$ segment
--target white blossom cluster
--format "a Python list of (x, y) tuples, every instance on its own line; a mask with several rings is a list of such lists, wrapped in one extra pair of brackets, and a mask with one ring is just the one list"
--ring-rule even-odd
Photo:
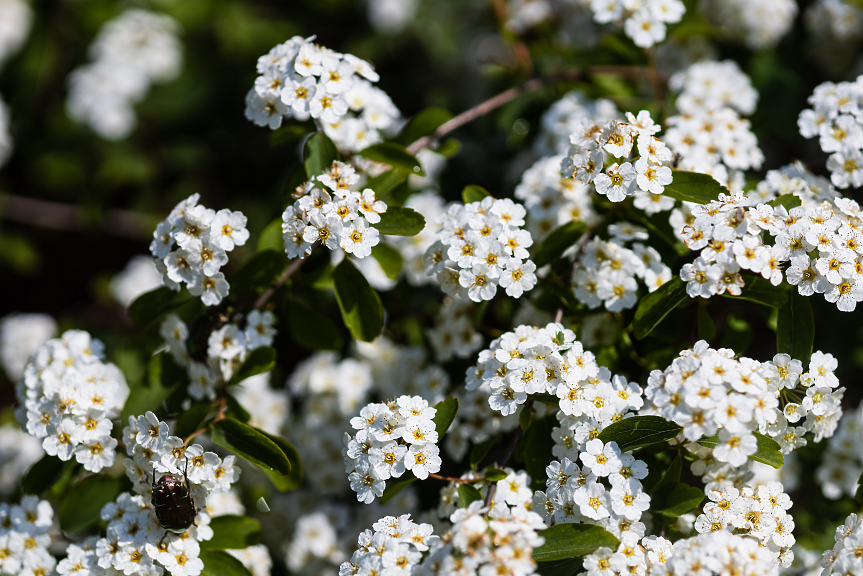
[(348, 576), (358, 574), (378, 574), (382, 576), (400, 576), (412, 574), (419, 565), (423, 555), (431, 546), (436, 546), (440, 538), (433, 534), (433, 525), (414, 522), (408, 513), (398, 517), (385, 516), (373, 524), (373, 529), (362, 531), (357, 540), (357, 548), (353, 553), (349, 561), (343, 562), (339, 568), (340, 576)]
[(53, 522), (53, 510), (49, 501), (42, 501), (36, 496), (23, 496), (19, 504), (0, 503), (0, 574), (21, 575), (52, 574), (58, 561), (48, 552), (52, 537), (47, 534)]
[(550, 25), (555, 27), (555, 40), (568, 46), (589, 48), (594, 46), (601, 40), (600, 27), (594, 20), (591, 8), (591, 0), (506, 0), (506, 20), (503, 28), (511, 33), (522, 34), (537, 26), (546, 26)]
[(466, 358), (472, 356), (483, 345), (483, 338), (474, 328), (472, 317), (473, 305), (468, 301), (450, 298), (446, 298), (438, 312), (434, 328), (429, 328), (427, 332), (430, 344), (435, 353), (436, 359), (440, 362), (445, 362), (455, 358)]
[(577, 131), (584, 120), (591, 120), (601, 125), (613, 120), (620, 120), (624, 117), (611, 100), (601, 98), (594, 100), (587, 98), (580, 90), (574, 90), (567, 93), (561, 98), (552, 104), (541, 116), (539, 133), (534, 142), (534, 153), (539, 157), (553, 156), (566, 153), (570, 145), (570, 136)]
[(178, 365), (186, 369), (189, 379), (188, 395), (197, 400), (206, 399), (215, 400), (217, 387), (231, 380), (250, 352), (261, 347), (270, 346), (276, 333), (274, 326), (275, 317), (272, 312), (267, 311), (251, 310), (242, 321), (243, 327), (239, 323), (229, 322), (210, 333), (207, 339), (206, 358), (192, 357), (188, 341), (190, 333), (188, 327), (178, 316), (171, 314), (164, 319), (160, 327), (160, 333), (171, 355)]
[(331, 167), (314, 179), (325, 187), (318, 187), (314, 180), (307, 182), (298, 189), (300, 197), (284, 211), (282, 228), (285, 250), (289, 259), (303, 258), (311, 253), (313, 245), (317, 242), (331, 250), (341, 249), (357, 258), (366, 258), (380, 241), (378, 230), (370, 225), (380, 222), (381, 216), (387, 209), (386, 203), (376, 199), (374, 190), (367, 188), (360, 192), (358, 188), (361, 178), (353, 166), (335, 160)]
[(757, 540), (762, 546), (767, 548), (779, 565), (786, 568), (791, 566), (794, 556), (792, 548), (796, 541), (793, 535), (795, 524), (793, 518), (787, 511), (793, 503), (780, 482), (771, 482), (757, 487), (744, 486), (740, 488), (728, 487), (722, 490), (708, 490), (706, 494), (709, 500), (703, 507), (703, 513), (698, 516), (695, 523), (695, 530), (700, 533), (723, 531), (746, 535)]
[(731, 349), (714, 350), (703, 340), (680, 354), (665, 371), (655, 370), (651, 372), (644, 394), (648, 401), (642, 413), (657, 414), (682, 426), (684, 437), (691, 443), (718, 433), (718, 442), (711, 455), (714, 461), (704, 473), (706, 483), (747, 464), (747, 458), (757, 450), (755, 431), (768, 435), (778, 442), (784, 454), (806, 444), (805, 433), (812, 432), (816, 442), (834, 433), (842, 413), (841, 400), (845, 389), (840, 387), (834, 372), (838, 364), (832, 355), (816, 352), (812, 355), (808, 371), (804, 372), (801, 362), (785, 354), (777, 354), (772, 361), (761, 362), (745, 357), (736, 358)]
[[(689, 208), (691, 223), (684, 225), (680, 233), (689, 249), (702, 251), (693, 263), (684, 265), (680, 277), (687, 282), (687, 292), (693, 298), (699, 296), (707, 298), (726, 291), (738, 296), (745, 282), (739, 271), (748, 270), (767, 279), (775, 286), (782, 284), (784, 263), (784, 281), (797, 287), (798, 293), (805, 296), (820, 293), (841, 311), (851, 312), (863, 298), (863, 241), (858, 230), (860, 220), (860, 208), (856, 201), (835, 196), (829, 185), (825, 188), (804, 176), (786, 179), (794, 188), (787, 191), (803, 199), (803, 205), (788, 209), (783, 206), (758, 203), (744, 193), (720, 194), (719, 200)], [(773, 239), (773, 244), (764, 244), (762, 232)], [(759, 187), (757, 194), (771, 191), (769, 186)], [(793, 165), (789, 173), (797, 171)]]
[(805, 14), (805, 22), (810, 33), (815, 36), (816, 40), (834, 40), (844, 44), (859, 40), (863, 34), (863, 8), (847, 0), (818, 0), (808, 7)]
[(645, 524), (641, 521), (643, 513), (649, 509), (651, 498), (644, 490), (641, 481), (649, 474), (646, 463), (620, 451), (615, 441), (604, 444), (597, 437), (586, 442), (578, 456), (582, 466), (566, 457), (559, 460), (553, 460), (546, 469), (547, 478), (545, 491), (537, 491), (533, 497), (533, 508), (543, 516), (548, 525), (564, 523), (583, 523), (600, 525), (621, 539), (629, 537), (639, 538), (644, 536)]
[(863, 419), (859, 406), (854, 410), (846, 413), (840, 420), (838, 430), (830, 438), (825, 451), (823, 452), (821, 465), (816, 469), (816, 478), (824, 496), (835, 501), (843, 496), (854, 497), (858, 486), (858, 480), (863, 470), (863, 452), (861, 448), (863, 444)]
[(748, 576), (779, 576), (779, 567), (770, 551), (756, 540), (747, 536), (733, 534), (724, 529), (678, 540), (673, 543), (661, 537), (644, 537), (639, 548), (637, 539), (627, 539), (622, 541), (617, 551), (602, 546), (592, 554), (585, 556), (584, 566), (588, 571), (579, 576), (624, 576), (630, 574), (646, 574), (692, 576), (724, 576), (732, 574), (744, 574)]
[(41, 346), (57, 334), (57, 325), (53, 318), (47, 314), (31, 313), (12, 313), (0, 319), (0, 361), (10, 380), (17, 381), (23, 376), (24, 369), (30, 356)]
[(155, 266), (153, 258), (145, 255), (138, 255), (130, 259), (125, 268), (110, 280), (109, 290), (114, 299), (124, 307), (128, 307), (135, 299), (145, 293), (163, 286), (162, 275)]
[(89, 471), (96, 472), (115, 463), (117, 441), (111, 437), (112, 419), (118, 416), (129, 393), (123, 374), (116, 365), (104, 362), (104, 344), (83, 331), (69, 329), (58, 338), (49, 340), (33, 354), (25, 367), (23, 378), (15, 388), (20, 406), (15, 410), (19, 420), (29, 433), (41, 440), (45, 452), (67, 462), (73, 457)]
[(367, 7), (366, 12), (369, 22), (375, 30), (385, 34), (396, 34), (408, 27), (414, 20), (420, 0), (365, 0)]
[(41, 442), (36, 438), (20, 428), (17, 424), (11, 423), (0, 426), (0, 498), (8, 496), (16, 492), (20, 487), (21, 480), (28, 469), (44, 455)]
[[(213, 537), (213, 531), (209, 526), (211, 516), (204, 510), (210, 493), (227, 493), (238, 478), (240, 470), (234, 466), (235, 457), (231, 455), (222, 460), (216, 453), (206, 452), (200, 444), (185, 445), (183, 439), (169, 435), (168, 424), (160, 421), (151, 411), (142, 416), (129, 416), (129, 424), (123, 431), (127, 455), (125, 462), (127, 476), (133, 483), (136, 494), (123, 493), (102, 508), (101, 518), (108, 523), (105, 536), (86, 548), (70, 547), (68, 561), (89, 566), (95, 573), (111, 573), (112, 568), (127, 575), (161, 576), (166, 570), (174, 576), (198, 576), (203, 568), (199, 542)], [(153, 483), (166, 473), (189, 482), (192, 501), (198, 511), (193, 525), (183, 534), (168, 532), (161, 527), (150, 502)]]
[(540, 515), (521, 507), (508, 507), (504, 502), (496, 503), (491, 509), (484, 507), (482, 501), (474, 501), (469, 507), (456, 510), (449, 518), (453, 525), (449, 531), (431, 545), (427, 555), (415, 573), (427, 576), (441, 576), (458, 573), (467, 576), (494, 574), (515, 574), (526, 576), (535, 574), (536, 564), (532, 557), (534, 548), (541, 546), (545, 540), (538, 532), (546, 527)]
[(837, 527), (834, 535), (835, 543), (832, 549), (823, 552), (821, 565), (824, 570), (821, 576), (829, 576), (833, 574), (840, 576), (851, 574), (859, 574), (863, 569), (863, 555), (859, 554), (861, 537), (863, 537), (863, 521), (859, 520), (857, 513), (852, 513), (846, 519), (844, 524)]
[(208, 306), (218, 305), (229, 293), (229, 285), (220, 269), (228, 260), (228, 253), (238, 246), (243, 246), (250, 236), (246, 227), (247, 219), (241, 212), (224, 209), (217, 212), (197, 203), (200, 195), (196, 193), (176, 205), (165, 221), (160, 222), (154, 232), (154, 239), (150, 245), (150, 251), (154, 257), (157, 270), (162, 273), (164, 284), (172, 290), (179, 290), (184, 282), (192, 295), (200, 296), (203, 303)]
[[(530, 475), (525, 470), (516, 470), (506, 466), (502, 470), (506, 473), (506, 477), (497, 481), (490, 481), (483, 478), (490, 467), (485, 469), (473, 470), (468, 470), (460, 476), (460, 480), (467, 480), (480, 491), (484, 501), (488, 499), (491, 506), (500, 505), (505, 505), (511, 508), (519, 508), (535, 511), (532, 502), (534, 494), (530, 487), (532, 480)], [(439, 518), (449, 518), (460, 506), (458, 491), (461, 482), (451, 481), (440, 490), (440, 498), (436, 512)]]
[(710, 174), (719, 182), (733, 190), (741, 189), (745, 181), (741, 171), (760, 167), (764, 159), (748, 120), (741, 117), (751, 115), (754, 111), (759, 97), (750, 80), (732, 60), (722, 62), (708, 61), (695, 63), (684, 70), (676, 73), (669, 79), (669, 88), (679, 94), (676, 101), (677, 115), (668, 118), (664, 139), (672, 153), (680, 155), (679, 169)]
[(648, 48), (663, 41), (666, 36), (666, 25), (679, 22), (685, 12), (685, 4), (679, 0), (590, 0), (590, 6), (595, 21), (600, 24), (615, 23), (622, 24), (625, 34), (639, 47)]
[(577, 255), (578, 260), (573, 270), (572, 283), (576, 298), (592, 310), (603, 305), (608, 311), (615, 312), (634, 307), (638, 300), (638, 279), (652, 292), (671, 279), (671, 269), (662, 263), (660, 254), (653, 248), (640, 242), (634, 242), (630, 248), (625, 245), (634, 240), (646, 241), (648, 237), (647, 230), (626, 222), (617, 222), (607, 227), (610, 237), (608, 241), (595, 237), (584, 246), (583, 253)]
[(293, 37), (258, 59), (257, 68), (259, 75), (246, 97), (246, 118), (258, 125), (278, 129), (285, 117), (302, 121), (311, 117), (321, 125), (324, 131), (340, 149), (355, 152), (382, 140), (381, 132), (392, 129), (401, 114), (385, 92), (371, 84), (380, 78), (368, 62), (349, 54), (342, 54), (313, 43), (310, 38)]
[(530, 233), (522, 229), (526, 212), (523, 206), (508, 199), (496, 199), (489, 196), (480, 201), (467, 204), (453, 203), (447, 209), (438, 229), (438, 240), (429, 247), (425, 255), (425, 270), (428, 275), (436, 277), (445, 293), (455, 298), (469, 299), (475, 302), (492, 299), (501, 285), (509, 296), (518, 298), (536, 285), (536, 266), (529, 258), (528, 248), (534, 243)]
[(709, 22), (719, 29), (721, 35), (743, 42), (749, 49), (758, 50), (774, 46), (791, 30), (798, 12), (797, 2), (793, 0), (703, 0), (699, 5)]
[(798, 121), (800, 132), (805, 138), (819, 138), (819, 145), (824, 152), (830, 154), (826, 165), (831, 173), (831, 181), (838, 188), (860, 188), (863, 184), (863, 74), (853, 82), (843, 82), (837, 83), (827, 82), (820, 84), (809, 98), (812, 108), (801, 111)]
[(249, 425), (270, 434), (277, 435), (281, 434), (283, 425), (289, 414), (290, 405), (287, 397), (282, 390), (276, 391), (270, 385), (270, 377), (271, 373), (267, 372), (242, 380), (232, 392), (237, 401), (250, 413)]
[(0, 67), (4, 64), (7, 60), (21, 48), (29, 33), (32, 21), (33, 14), (29, 3), (24, 0), (0, 0)]
[(345, 463), (351, 487), (357, 494), (357, 501), (369, 504), (377, 497), (381, 497), (388, 479), (401, 477), (407, 470), (423, 481), (431, 473), (440, 472), (441, 460), (437, 443), (439, 439), (433, 419), (437, 411), (420, 396), (404, 396), (385, 404), (370, 403), (360, 411), (360, 415), (351, 419), (351, 426), (357, 431), (353, 437), (345, 432)]
[[(584, 184), (594, 183), (597, 192), (613, 202), (620, 202), (638, 190), (658, 195), (662, 194), (664, 187), (672, 182), (671, 162), (672, 154), (663, 141), (654, 136), (662, 127), (653, 121), (648, 111), (642, 110), (636, 116), (631, 113), (626, 114), (627, 122), (612, 120), (600, 125), (593, 120), (584, 120), (570, 138), (571, 145), (561, 163), (561, 170), (565, 177), (570, 177)], [(606, 155), (617, 161), (604, 169)], [(628, 161), (629, 155), (636, 149), (639, 158)]]
[(133, 105), (145, 97), (151, 84), (169, 82), (179, 74), (183, 62), (182, 49), (178, 36), (179, 24), (167, 15), (139, 9), (129, 9), (104, 25), (88, 51), (93, 61), (73, 71), (69, 79), (69, 91), (67, 109), (71, 117), (88, 125), (103, 138), (110, 140), (122, 140), (132, 132), (137, 122)]

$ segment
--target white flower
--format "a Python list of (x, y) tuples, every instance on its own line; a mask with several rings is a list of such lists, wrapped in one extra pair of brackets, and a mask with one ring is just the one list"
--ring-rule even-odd
[(501, 274), (499, 282), (501, 287), (505, 288), (506, 294), (515, 298), (519, 298), (524, 292), (532, 289), (536, 285), (535, 265), (532, 261), (528, 260), (524, 262), (515, 258), (509, 258), (506, 263), (506, 268)]
[(352, 221), (350, 225), (345, 227), (341, 233), (340, 242), (340, 246), (348, 253), (352, 254), (358, 258), (363, 258), (370, 255), (372, 247), (379, 243), (379, 233), (377, 229), (369, 227), (364, 219), (358, 219)]
[(615, 202), (621, 202), (629, 195), (634, 194), (636, 183), (636, 174), (635, 170), (630, 163), (626, 162), (619, 166), (616, 164), (609, 166), (603, 174), (599, 174), (595, 180), (595, 184), (597, 192), (607, 196), (610, 201)]
[(411, 471), (418, 479), (423, 480), (427, 478), (430, 473), (436, 473), (440, 471), (441, 460), (439, 456), (439, 448), (434, 443), (428, 443), (424, 444), (412, 444), (409, 449), (404, 458), (405, 468)]
[(584, 451), (578, 456), (585, 467), (589, 469), (591, 473), (598, 477), (604, 477), (619, 471), (621, 467), (620, 452), (615, 441), (604, 445), (602, 441), (598, 439), (594, 439), (587, 442)]
[(727, 462), (733, 466), (738, 467), (745, 465), (749, 456), (753, 454), (757, 451), (757, 442), (755, 436), (750, 432), (732, 432), (724, 428), (719, 430), (719, 442), (713, 451), (714, 455), (716, 459), (723, 462)]
[(249, 233), (246, 229), (247, 218), (239, 211), (234, 212), (224, 209), (217, 212), (210, 226), (211, 230), (211, 235), (216, 244), (223, 250), (228, 251), (233, 250), (235, 246), (243, 246), (249, 237)]

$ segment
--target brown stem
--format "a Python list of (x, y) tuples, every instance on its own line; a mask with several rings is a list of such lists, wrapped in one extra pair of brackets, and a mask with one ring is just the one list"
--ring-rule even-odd
[(557, 312), (556, 313), (554, 321), (555, 323), (559, 323), (562, 321), (563, 315), (563, 308), (558, 308)]
[(659, 112), (661, 125), (665, 123), (665, 105), (662, 82), (656, 60), (654, 49), (647, 48), (645, 51), (647, 55), (649, 64), (649, 78), (653, 93), (653, 98)]
[(289, 277), (301, 267), (303, 260), (298, 258), (291, 263), (277, 281), (263, 292), (254, 303), (253, 308), (258, 309), (264, 306), (277, 290), (287, 281)]
[(485, 480), (484, 478), (480, 478), (468, 479), (439, 475), (440, 474), (429, 473), (428, 476), (433, 478), (450, 482), (461, 483), (472, 483), (481, 482)]
[(520, 95), (532, 92), (546, 85), (564, 81), (576, 81), (585, 75), (606, 74), (616, 74), (633, 77), (641, 77), (654, 75), (660, 79), (658, 71), (653, 72), (645, 68), (626, 66), (607, 65), (605, 66), (596, 66), (584, 69), (571, 69), (547, 76), (532, 79), (521, 85), (511, 88), (484, 101), (454, 117), (437, 128), (434, 132), (415, 141), (407, 147), (408, 151), (413, 154), (460, 127), (476, 119), (513, 100)]

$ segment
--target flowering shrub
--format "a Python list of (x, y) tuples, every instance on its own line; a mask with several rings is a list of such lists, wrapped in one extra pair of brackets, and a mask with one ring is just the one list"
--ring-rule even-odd
[(863, 214), (856, 194), (863, 186), (863, 7), (858, 0), (501, 0), (490, 3), (380, 0), (267, 4), (222, 0), (121, 6), (111, 2), (62, 3), (51, 10), (19, 0), (0, 0), (0, 259), (5, 297), (0, 320), (0, 576), (662, 576), (789, 576), (863, 573), (859, 514), (863, 499), (863, 394), (855, 376), (863, 358), (857, 303), (863, 301)]

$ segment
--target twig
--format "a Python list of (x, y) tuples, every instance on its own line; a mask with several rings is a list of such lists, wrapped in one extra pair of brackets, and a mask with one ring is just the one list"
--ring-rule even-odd
[(289, 277), (301, 267), (303, 260), (298, 258), (291, 263), (277, 281), (263, 292), (254, 303), (253, 308), (258, 309), (264, 306), (277, 290), (286, 282)]
[(654, 49), (647, 48), (645, 51), (648, 57), (649, 69), (649, 77), (653, 93), (653, 99), (658, 108), (661, 124), (665, 124), (665, 105), (662, 82), (656, 60)]
[(562, 321), (563, 315), (563, 308), (558, 308), (557, 312), (556, 313), (554, 321), (555, 323), (559, 323)]
[(153, 230), (157, 222), (156, 218), (148, 214), (122, 209), (109, 209), (100, 215), (101, 219), (96, 219), (83, 207), (21, 196), (3, 194), (0, 198), (0, 214), (5, 219), (22, 223), (63, 231), (76, 231), (101, 223), (101, 227), (107, 234), (118, 237), (139, 240), (151, 239)]
[(511, 88), (484, 101), (454, 117), (437, 128), (434, 132), (415, 141), (407, 147), (408, 151), (413, 154), (449, 133), (470, 122), (513, 100), (521, 95), (532, 92), (546, 85), (562, 81), (576, 81), (585, 75), (604, 74), (617, 74), (629, 76), (651, 76), (651, 71), (644, 68), (625, 66), (595, 66), (583, 70), (579, 69), (571, 69), (552, 75), (532, 79), (519, 86)]
[(219, 410), (214, 420), (205, 427), (197, 430), (190, 434), (184, 441), (184, 446), (188, 446), (190, 441), (197, 436), (208, 432), (214, 423), (225, 418), (225, 413), (227, 406), (227, 397), (222, 397), (219, 401)]
[(455, 477), (445, 476), (433, 473), (429, 473), (428, 476), (433, 478), (450, 482), (461, 483), (473, 483), (485, 481), (485, 478), (480, 477), (471, 479), (457, 478)]

